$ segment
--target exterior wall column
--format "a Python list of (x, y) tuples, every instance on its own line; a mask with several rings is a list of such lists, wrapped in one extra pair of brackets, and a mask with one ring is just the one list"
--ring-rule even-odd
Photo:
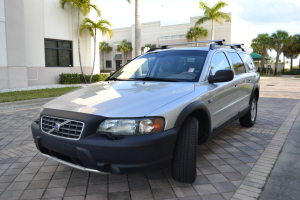
[[(24, 8), (24, 1), (16, 0), (4, 0), (5, 31), (6, 35), (3, 37), (6, 37), (6, 54), (7, 60), (6, 58), (7, 63), (6, 68), (7, 73), (6, 74), (8, 78), (8, 83), (5, 88), (13, 88), (26, 87), (28, 86), (27, 73), (26, 51), (25, 34)], [(3, 0), (1, 1), (2, 5), (3, 5)]]

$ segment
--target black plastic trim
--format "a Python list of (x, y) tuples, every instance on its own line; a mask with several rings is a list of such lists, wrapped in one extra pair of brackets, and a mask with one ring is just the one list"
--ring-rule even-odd
[(199, 101), (195, 101), (190, 104), (183, 109), (177, 118), (176, 122), (175, 123), (174, 127), (178, 127), (182, 125), (186, 118), (195, 111), (200, 110), (205, 112), (207, 116), (208, 122), (209, 120), (208, 127), (209, 125), (209, 130), (211, 130), (211, 120), (208, 108), (206, 106), (203, 102)]

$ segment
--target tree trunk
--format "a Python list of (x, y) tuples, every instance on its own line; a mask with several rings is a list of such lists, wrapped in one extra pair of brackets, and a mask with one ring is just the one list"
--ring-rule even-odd
[(279, 58), (281, 51), (280, 53), (280, 49), (277, 49), (277, 52), (275, 66), (275, 71), (274, 75), (277, 76), (277, 72), (278, 66)]
[(79, 62), (82, 75), (85, 83), (87, 84), (87, 81), (86, 81), (82, 66), (81, 58), (80, 47), (80, 35), (79, 31), (80, 25), (80, 9), (78, 9), (78, 50)]
[(94, 52), (93, 65), (90, 77), (89, 83), (91, 83), (93, 75), (95, 63), (96, 51), (96, 34), (97, 30), (95, 30), (94, 45)]
[[(104, 63), (104, 51), (102, 51), (101, 54), (102, 64), (102, 66), (103, 72), (105, 68)], [(100, 68), (100, 74), (101, 72), (101, 66)]]
[(261, 59), (261, 74), (265, 73), (264, 72), (265, 56), (265, 53), (264, 53), (260, 56), (262, 56)]
[(139, 10), (139, 0), (135, 0), (135, 57), (136, 57), (140, 55), (141, 55), (141, 24)]
[(290, 70), (293, 70), (293, 57), (291, 57), (290, 68)]
[(211, 36), (211, 40), (214, 40), (214, 20), (212, 20), (212, 27)]

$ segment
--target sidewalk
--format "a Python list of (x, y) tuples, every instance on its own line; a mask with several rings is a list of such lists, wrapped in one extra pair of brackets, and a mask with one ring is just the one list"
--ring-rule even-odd
[(300, 158), (300, 112), (297, 117), (293, 124), (292, 128), (289, 133), (286, 141), (278, 159), (274, 167), (270, 177), (261, 195), (261, 200), (266, 200), (273, 199), (271, 200), (292, 199), (299, 199), (300, 193), (300, 162), (299, 164)]

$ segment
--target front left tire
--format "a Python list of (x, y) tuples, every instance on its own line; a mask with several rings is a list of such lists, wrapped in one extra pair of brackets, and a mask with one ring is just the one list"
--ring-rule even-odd
[(180, 129), (174, 153), (173, 162), (173, 177), (175, 181), (189, 183), (193, 183), (196, 178), (196, 160), (198, 140), (198, 131), (199, 127), (198, 123), (198, 119), (190, 116), (184, 122)]

